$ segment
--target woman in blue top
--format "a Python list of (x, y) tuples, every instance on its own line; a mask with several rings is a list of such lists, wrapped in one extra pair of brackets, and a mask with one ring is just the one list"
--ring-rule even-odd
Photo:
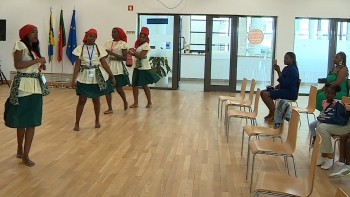
[(269, 114), (265, 118), (265, 120), (270, 120), (274, 118), (275, 106), (273, 100), (276, 99), (283, 99), (294, 100), (297, 98), (298, 90), (299, 71), (298, 70), (296, 60), (296, 55), (292, 52), (287, 52), (284, 57), (284, 64), (286, 65), (281, 72), (279, 65), (275, 64), (273, 66), (279, 76), (277, 80), (279, 83), (275, 88), (275, 90), (269, 91), (265, 90), (261, 92), (261, 97), (263, 101), (269, 109)]

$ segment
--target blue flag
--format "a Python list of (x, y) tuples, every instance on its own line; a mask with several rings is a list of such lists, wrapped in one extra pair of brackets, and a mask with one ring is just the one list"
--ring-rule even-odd
[(53, 52), (53, 46), (55, 45), (54, 36), (52, 21), (52, 12), (50, 9), (50, 22), (49, 27), (50, 25), (49, 30), (49, 37), (48, 50), (49, 62), (53, 61), (52, 60)]
[(75, 10), (73, 10), (72, 18), (70, 28), (68, 40), (67, 45), (66, 54), (73, 65), (74, 65), (76, 56), (72, 54), (73, 50), (77, 47), (76, 27), (75, 14)]

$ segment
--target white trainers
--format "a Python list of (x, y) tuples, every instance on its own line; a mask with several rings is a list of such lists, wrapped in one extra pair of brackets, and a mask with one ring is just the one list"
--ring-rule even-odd
[(338, 161), (339, 157), (336, 155), (334, 156), (335, 158), (333, 163), (333, 159), (326, 158), (325, 162), (322, 164), (321, 168), (325, 170), (327, 170), (332, 167), (333, 164)]
[(350, 166), (348, 165), (342, 165), (340, 170), (337, 172), (333, 173), (328, 176), (331, 178), (337, 178), (343, 176), (344, 176), (350, 173)]
[(321, 157), (323, 156), (319, 155), (316, 165), (319, 166), (320, 166), (325, 162), (327, 158), (325, 157)]

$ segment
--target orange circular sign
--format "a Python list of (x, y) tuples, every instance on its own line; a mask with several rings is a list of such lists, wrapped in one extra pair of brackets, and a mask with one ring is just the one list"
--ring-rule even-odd
[(253, 29), (249, 31), (248, 35), (248, 39), (251, 44), (259, 44), (263, 41), (264, 37), (264, 36), (263, 32), (259, 29)]

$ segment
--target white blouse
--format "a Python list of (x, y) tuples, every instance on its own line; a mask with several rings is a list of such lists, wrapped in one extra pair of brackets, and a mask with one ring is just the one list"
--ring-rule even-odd
[[(114, 41), (110, 40), (105, 43), (105, 48), (112, 51), (117, 54), (119, 55), (123, 55), (122, 52), (122, 50), (126, 50), (129, 48), (127, 43), (121, 40), (119, 41)], [(113, 74), (114, 75), (119, 75), (124, 73), (123, 70), (123, 66), (122, 61), (117, 61), (108, 59), (111, 57), (115, 58), (116, 57), (112, 56), (109, 55), (107, 59), (108, 63)]]
[[(141, 60), (142, 67), (137, 69), (142, 70), (147, 70), (151, 69), (151, 67), (149, 63), (149, 57), (147, 55), (151, 50), (150, 45), (146, 42), (144, 43), (136, 49), (136, 52), (141, 53), (141, 52), (146, 50), (147, 52), (146, 56), (147, 56), (146, 58)], [(134, 57), (134, 59), (132, 67), (135, 68), (136, 68), (136, 57)]]
[[(33, 94), (42, 94), (41, 87), (38, 79), (36, 78), (30, 78), (22, 77), (21, 80), (19, 87), (19, 95), (17, 96), (22, 97), (27, 96)], [(14, 58), (14, 53), (17, 51), (22, 51), (22, 61), (29, 61), (33, 60), (31, 56), (29, 54), (29, 50), (26, 45), (22, 42), (20, 41), (16, 41), (12, 51), (12, 55)], [(39, 69), (40, 63), (36, 63), (26, 68), (20, 69), (15, 69), (19, 72), (24, 73), (38, 73)], [(35, 52), (31, 52), (33, 55), (35, 60), (39, 58), (33, 53)]]
[[(78, 57), (81, 61), (81, 65), (82, 65), (90, 66), (90, 63), (89, 52), (92, 57), (91, 58), (91, 65), (98, 65), (101, 72), (105, 81), (107, 81), (109, 77), (108, 73), (105, 70), (101, 65), (100, 59), (103, 58), (108, 55), (106, 51), (103, 47), (99, 46), (97, 51), (96, 45), (84, 45), (83, 49), (83, 45), (79, 45), (73, 50), (72, 54), (73, 54)], [(91, 68), (91, 73), (92, 72), (94, 73), (93, 77), (89, 77), (89, 71), (90, 69), (84, 69), (81, 71), (79, 71), (78, 75), (76, 80), (81, 83), (90, 84), (97, 84), (97, 81), (95, 72), (95, 68)], [(98, 55), (98, 54), (98, 49), (100, 53), (100, 55)]]

